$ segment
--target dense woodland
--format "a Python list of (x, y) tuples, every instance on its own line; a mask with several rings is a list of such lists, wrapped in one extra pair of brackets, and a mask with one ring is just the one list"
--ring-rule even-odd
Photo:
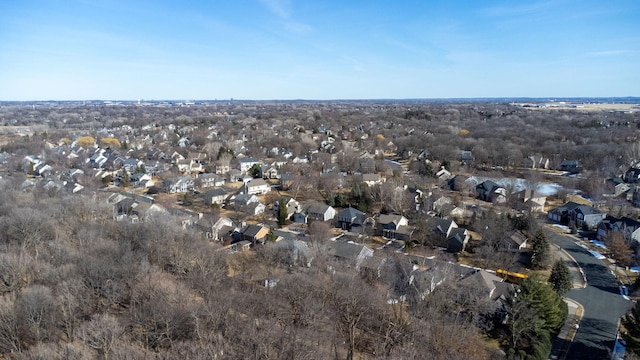
[[(329, 255), (327, 229), (318, 223), (308, 229), (314, 256), (311, 262), (292, 259), (292, 249), (270, 242), (243, 253), (229, 253), (168, 213), (160, 213), (136, 223), (114, 220), (114, 209), (104, 201), (110, 190), (104, 182), (92, 176), (84, 158), (65, 158), (48, 146), (85, 136), (117, 138), (126, 156), (146, 158), (150, 147), (179, 152), (201, 151), (218, 162), (236, 163), (235, 154), (264, 158), (272, 148), (288, 149), (294, 156), (313, 158), (309, 163), (287, 166), (301, 184), (288, 192), (321, 199), (338, 206), (363, 204), (366, 210), (406, 214), (417, 228), (416, 241), (405, 247), (434, 245), (425, 229), (430, 219), (381, 187), (363, 190), (355, 179), (343, 184), (321, 176), (329, 165), (357, 179), (363, 171), (358, 152), (380, 150), (408, 163), (408, 172), (393, 171), (381, 156), (375, 159), (375, 173), (388, 174), (388, 184), (449, 191), (433, 174), (442, 165), (455, 174), (522, 177), (538, 183), (549, 179), (522, 168), (522, 161), (533, 155), (548, 158), (553, 169), (566, 159), (580, 160), (584, 171), (577, 177), (556, 176), (553, 181), (598, 200), (605, 199), (606, 179), (619, 175), (640, 158), (638, 113), (530, 108), (503, 103), (469, 102), (244, 102), (234, 101), (181, 106), (171, 104), (106, 106), (102, 103), (8, 104), (0, 105), (0, 127), (3, 158), (0, 198), (0, 350), (18, 359), (374, 359), (460, 359), (545, 358), (567, 311), (559, 296), (566, 291), (566, 277), (550, 283), (534, 274), (499, 301), (490, 300), (481, 288), (457, 280), (463, 275), (452, 269), (435, 291), (425, 291), (412, 278), (412, 272), (423, 263), (399, 252), (385, 252), (383, 271), (364, 271)], [(472, 250), (486, 260), (485, 267), (507, 267), (518, 260), (531, 269), (549, 269), (552, 263), (544, 233), (534, 215), (510, 211), (507, 204), (466, 220), (466, 225), (480, 233), (484, 241)], [(23, 185), (30, 170), (22, 159), (33, 154), (44, 158), (59, 174), (72, 167), (87, 170), (79, 180), (86, 188), (80, 195)], [(503, 257), (497, 253), (504, 231), (525, 232), (534, 242), (533, 258)], [(330, 154), (317, 151), (322, 137), (333, 136), (337, 160), (332, 163)], [(165, 207), (187, 207), (186, 196), (174, 203), (162, 202)], [(135, 147), (136, 139), (148, 135), (149, 147)], [(158, 131), (172, 127), (169, 140), (157, 138)], [(13, 129), (28, 126), (27, 136), (12, 136)], [(461, 151), (472, 151), (473, 159), (463, 162)], [(430, 163), (417, 158), (426, 149)], [(204, 210), (215, 217), (220, 209), (208, 208)], [(187, 136), (188, 147), (175, 145)], [(456, 260), (448, 254), (444, 263)]]

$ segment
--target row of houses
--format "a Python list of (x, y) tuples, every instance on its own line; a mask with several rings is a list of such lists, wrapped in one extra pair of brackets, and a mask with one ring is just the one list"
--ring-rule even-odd
[(599, 240), (604, 240), (613, 232), (618, 232), (622, 234), (627, 244), (636, 247), (640, 246), (640, 221), (635, 220), (628, 217), (621, 217), (619, 218), (609, 215), (590, 205), (573, 202), (569, 202), (561, 206), (553, 209), (548, 212), (548, 219), (557, 223), (596, 231), (596, 235)]
[(543, 212), (546, 204), (546, 196), (538, 192), (534, 189), (525, 188), (511, 193), (507, 190), (507, 187), (491, 180), (485, 180), (473, 185), (470, 178), (462, 175), (457, 175), (448, 182), (449, 189), (454, 190), (462, 190), (460, 184), (469, 183), (467, 186), (472, 186), (476, 198), (488, 202), (496, 204), (502, 204), (506, 203), (509, 197), (518, 203), (522, 204), (525, 208), (534, 212)]

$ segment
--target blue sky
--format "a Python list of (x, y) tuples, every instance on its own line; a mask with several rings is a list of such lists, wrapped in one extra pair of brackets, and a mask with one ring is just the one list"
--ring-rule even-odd
[(116, 1), (84, 0), (0, 1), (0, 100), (165, 99), (336, 99), (505, 97), (640, 96), (640, 0), (476, 1), (266, 0)]

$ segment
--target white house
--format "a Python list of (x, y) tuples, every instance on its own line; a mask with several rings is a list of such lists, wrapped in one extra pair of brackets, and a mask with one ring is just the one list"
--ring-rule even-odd
[(187, 176), (184, 177), (179, 177), (165, 180), (164, 185), (165, 190), (170, 193), (184, 193), (194, 188), (194, 180)]
[(243, 192), (247, 194), (251, 194), (262, 195), (268, 193), (271, 189), (270, 185), (262, 179), (258, 178), (257, 179), (253, 179), (245, 183), (243, 187)]
[(336, 215), (336, 210), (332, 207), (325, 204), (317, 203), (315, 204), (311, 204), (306, 207), (305, 212), (307, 215), (315, 220), (322, 221), (328, 221), (333, 219)]
[(239, 160), (240, 167), (240, 171), (245, 172), (249, 171), (254, 165), (259, 164), (261, 164), (259, 160), (253, 157), (247, 157)]
[(225, 182), (224, 178), (212, 173), (204, 173), (196, 175), (196, 180), (201, 188), (216, 187), (224, 186)]

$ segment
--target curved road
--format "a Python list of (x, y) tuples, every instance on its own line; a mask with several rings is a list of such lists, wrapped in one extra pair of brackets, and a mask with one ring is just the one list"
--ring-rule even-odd
[(633, 306), (633, 302), (625, 299), (621, 296), (617, 281), (608, 268), (602, 261), (597, 259), (584, 249), (575, 243), (575, 238), (571, 236), (558, 234), (552, 231), (546, 231), (548, 238), (560, 246), (576, 260), (585, 273), (588, 285), (582, 289), (573, 289), (564, 296), (579, 302), (584, 308), (584, 315), (576, 335), (565, 359), (610, 359), (617, 332), (619, 319)]

